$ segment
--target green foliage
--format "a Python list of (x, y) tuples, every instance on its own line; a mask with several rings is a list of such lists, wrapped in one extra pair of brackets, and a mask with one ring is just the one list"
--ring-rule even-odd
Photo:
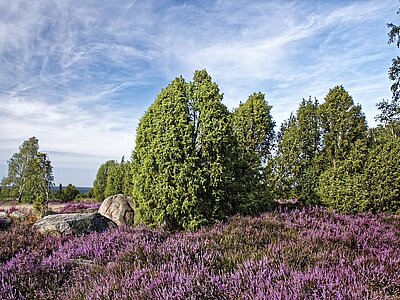
[(52, 166), (47, 154), (39, 152), (39, 146), (37, 137), (32, 137), (21, 145), (18, 152), (13, 155), (8, 162), (8, 176), (3, 180), (2, 185), (13, 197), (17, 197), (19, 201), (24, 200), (30, 202), (34, 201), (37, 212), (41, 215), (46, 210), (49, 197), (49, 191), (53, 181)]
[(106, 195), (106, 190), (108, 175), (111, 169), (117, 165), (118, 163), (114, 160), (109, 160), (100, 166), (96, 176), (96, 178), (93, 184), (93, 194), (97, 201), (102, 201), (105, 199)]
[(359, 140), (353, 149), (350, 156), (335, 167), (327, 170), (320, 178), (320, 187), (321, 196), (324, 204), (339, 211), (347, 213), (354, 213), (366, 211), (400, 213), (400, 138), (392, 139), (385, 132), (381, 132), (381, 135), (377, 137), (373, 146), (369, 151), (363, 141)]
[(274, 130), (275, 122), (272, 120), (271, 111), (272, 106), (269, 105), (265, 99), (265, 95), (260, 92), (256, 93), (253, 93), (244, 104), (241, 103), (238, 108), (233, 111), (232, 116), (232, 125), (235, 137), (238, 143), (238, 146), (243, 153), (255, 155), (257, 159), (256, 163), (259, 165), (264, 162), (270, 156), (272, 144), (274, 136)]
[[(392, 100), (390, 101), (384, 100), (377, 104), (378, 109), (382, 112), (375, 118), (388, 128), (392, 136), (396, 138), (400, 136), (400, 56), (398, 56), (392, 60), (392, 65), (389, 69), (388, 76), (392, 83), (391, 89), (392, 93)], [(391, 23), (387, 25), (390, 29), (388, 34), (389, 38), (388, 43), (391, 44), (395, 44), (399, 49), (400, 45), (400, 27)], [(400, 12), (399, 8), (398, 15)]]
[(162, 224), (176, 228), (194, 229), (202, 225), (222, 219), (231, 212), (232, 204), (228, 199), (226, 189), (232, 177), (232, 133), (229, 123), (229, 113), (227, 109), (221, 102), (222, 96), (219, 92), (217, 84), (213, 83), (206, 70), (196, 71), (192, 82), (188, 83), (182, 78), (176, 78), (166, 89), (162, 90), (154, 102), (141, 119), (137, 130), (135, 150), (132, 155), (133, 195), (137, 221), (156, 226)]
[[(389, 69), (388, 75), (389, 79), (393, 82), (391, 87), (393, 103), (394, 101), (397, 105), (397, 109), (399, 104), (400, 98), (400, 56), (398, 56), (392, 60), (392, 65)], [(396, 113), (399, 113), (398, 109)]]
[[(392, 65), (389, 69), (389, 79), (393, 82), (391, 87), (392, 95), (393, 93), (392, 100), (397, 104), (397, 108), (399, 106), (400, 96), (400, 56), (398, 56), (392, 60)], [(389, 24), (387, 24), (390, 29), (388, 36), (389, 37), (388, 44), (395, 44), (400, 49), (400, 26), (395, 25), (392, 23)], [(397, 13), (399, 16), (400, 12), (400, 8)], [(399, 109), (397, 112), (399, 113)]]
[(189, 85), (189, 104), (188, 102), (190, 124), (192, 128), (192, 135), (191, 157), (196, 163), (196, 170), (197, 174), (196, 179), (199, 189), (196, 194), (198, 198), (196, 204), (202, 217), (209, 221), (220, 220), (232, 211), (232, 204), (230, 199), (227, 199), (227, 194), (226, 187), (231, 182), (232, 176), (232, 145), (233, 135), (230, 123), (228, 110), (221, 102), (223, 95), (219, 93), (219, 89), (217, 84), (212, 82), (211, 78), (205, 70), (195, 72), (193, 80)]
[[(331, 91), (328, 100), (336, 107), (343, 107), (334, 114), (331, 105), (327, 105), (321, 113), (324, 117), (326, 150), (332, 166), (320, 177), (320, 193), (324, 204), (343, 212), (352, 213), (366, 211), (376, 211), (399, 212), (400, 208), (400, 145), (399, 141), (400, 125), (400, 56), (392, 60), (392, 65), (389, 71), (389, 79), (394, 82), (391, 87), (393, 96), (391, 102), (384, 100), (376, 105), (381, 113), (375, 118), (383, 124), (368, 131), (368, 139), (364, 139), (363, 120), (361, 110), (354, 106), (343, 91)], [(389, 36), (389, 44), (395, 43), (398, 48), (400, 44), (400, 34), (399, 27), (393, 24), (387, 24), (390, 29)], [(355, 141), (356, 146), (351, 149), (349, 148)], [(332, 130), (335, 126), (340, 130)], [(331, 101), (336, 98), (341, 101)], [(328, 113), (332, 118), (326, 117)]]
[(276, 197), (281, 198), (294, 198), (299, 199), (307, 204), (318, 203), (317, 186), (319, 176), (323, 170), (323, 163), (321, 155), (321, 136), (318, 111), (319, 105), (317, 100), (312, 101), (311, 98), (308, 100), (303, 99), (295, 115), (292, 114), (290, 118), (284, 122), (278, 135), (276, 155), (274, 161), (275, 185)]
[(375, 119), (383, 124), (387, 130), (387, 131), (393, 138), (400, 137), (400, 99), (394, 99), (390, 102), (386, 100), (383, 100), (377, 104), (377, 107), (381, 112)]
[(125, 195), (131, 195), (133, 189), (133, 185), (132, 162), (128, 161), (125, 161), (123, 167), (123, 176), (122, 189), (122, 193)]
[(367, 199), (365, 197), (365, 190), (363, 172), (368, 151), (367, 146), (367, 127), (364, 114), (363, 114), (359, 105), (354, 105), (352, 98), (342, 86), (338, 86), (329, 91), (324, 103), (320, 107), (321, 124), (323, 129), (324, 153), (329, 166), (319, 179), (319, 193), (322, 203), (341, 212), (351, 213), (365, 211), (368, 207)]
[(399, 132), (400, 134), (400, 124), (396, 123), (391, 123), (385, 126), (384, 126), (380, 124), (376, 127), (372, 128), (369, 128), (367, 137), (369, 149), (373, 149), (375, 147), (379, 144), (382, 144), (397, 138), (400, 137)]
[(364, 165), (368, 157), (368, 152), (365, 140), (359, 139), (351, 150), (347, 158), (336, 162), (335, 166), (329, 168), (319, 177), (319, 194), (323, 204), (338, 211), (345, 213), (355, 213), (367, 211), (369, 209), (368, 196), (366, 192), (366, 189), (364, 173)]
[(36, 215), (39, 219), (43, 217), (46, 213), (48, 208), (47, 202), (43, 195), (41, 194), (37, 194), (33, 200), (32, 205), (33, 203), (33, 208), (36, 214)]
[(53, 183), (54, 178), (52, 172), (52, 168), (51, 163), (46, 154), (38, 152), (33, 170), (34, 174), (32, 179), (35, 184), (32, 193), (34, 200), (33, 207), (38, 216), (42, 217), (47, 211), (48, 207), (50, 188)]
[(275, 124), (272, 119), (270, 106), (265, 99), (265, 95), (259, 92), (251, 95), (246, 102), (233, 111), (231, 117), (234, 136), (236, 143), (234, 167), (234, 182), (231, 188), (231, 194), (236, 200), (238, 206), (235, 210), (241, 213), (248, 214), (257, 214), (265, 210), (268, 203), (266, 199), (270, 198), (270, 193), (267, 186), (262, 179), (266, 164), (271, 155), (271, 151), (274, 135), (274, 128)]
[(93, 188), (92, 188), (88, 190), (87, 193), (84, 194), (84, 198), (93, 198), (94, 197), (93, 192)]
[(320, 116), (323, 133), (324, 152), (328, 161), (331, 166), (335, 167), (337, 163), (345, 159), (349, 154), (357, 140), (362, 139), (366, 139), (367, 133), (367, 127), (365, 117), (361, 110), (361, 105), (354, 105), (352, 97), (348, 93), (342, 86), (337, 86), (330, 90), (325, 99), (324, 103), (320, 105)]
[(79, 195), (79, 191), (74, 185), (70, 184), (68, 184), (64, 190), (63, 188), (60, 199), (63, 201), (68, 202), (73, 200)]
[(124, 194), (128, 190), (126, 186), (127, 174), (131, 173), (130, 172), (129, 167), (129, 162), (125, 162), (124, 157), (123, 157), (120, 163), (110, 165), (108, 170), (105, 191), (105, 197), (106, 197), (118, 194)]
[(400, 138), (389, 138), (385, 140), (381, 139), (369, 153), (364, 172), (365, 187), (370, 210), (396, 213), (400, 213)]
[(13, 197), (12, 195), (12, 191), (5, 185), (6, 180), (4, 177), (2, 181), (3, 185), (0, 185), (0, 201), (5, 201)]
[(110, 160), (106, 162), (100, 166), (95, 180), (93, 184), (93, 188), (87, 196), (89, 198), (93, 196), (98, 200), (96, 201), (102, 201), (109, 196), (119, 194), (124, 194), (129, 195), (132, 191), (132, 184), (131, 163), (125, 160), (123, 156), (120, 163), (114, 160)]

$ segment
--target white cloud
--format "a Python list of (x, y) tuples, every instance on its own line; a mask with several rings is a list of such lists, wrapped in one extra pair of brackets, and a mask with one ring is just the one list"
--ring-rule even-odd
[(387, 69), (396, 50), (386, 45), (386, 23), (392, 21), (399, 3), (391, 0), (373, 1), (212, 1), (191, 2), (127, 1), (39, 1), (15, 0), (0, 2), (0, 106), (0, 164), (6, 161), (22, 141), (33, 135), (39, 137), (41, 149), (51, 152), (54, 165), (61, 169), (95, 169), (107, 159), (119, 159), (122, 155), (129, 156), (134, 144), (134, 132), (140, 117), (162, 87), (176, 76), (182, 75), (189, 79), (195, 69), (207, 68), (225, 95), (224, 103), (233, 108), (255, 91), (266, 92), (268, 101), (274, 106), (273, 115), (278, 124), (295, 110), (301, 98), (311, 95), (322, 101), (329, 88), (341, 83), (362, 105), (371, 123), (376, 112), (374, 103), (390, 96)]
[[(383, 13), (387, 14), (389, 1), (375, 1), (353, 2), (343, 7), (324, 7), (318, 10), (293, 2), (268, 2), (253, 2), (249, 5), (241, 3), (223, 1), (218, 4), (222, 10), (208, 21), (207, 32), (201, 24), (197, 30), (173, 24), (163, 31), (161, 42), (170, 54), (168, 61), (171, 74), (176, 73), (176, 67), (181, 72), (188, 75), (195, 69), (206, 67), (223, 89), (226, 104), (231, 107), (236, 106), (239, 100), (244, 101), (251, 92), (260, 89), (267, 92), (273, 86), (286, 82), (302, 85), (301, 91), (297, 87), (290, 92), (298, 98), (316, 91), (312, 88), (319, 80), (322, 92), (328, 91), (324, 81), (335, 79), (336, 84), (346, 83), (348, 79), (342, 70), (358, 71), (358, 66), (382, 59), (382, 54), (376, 52), (377, 46), (368, 46), (375, 37), (370, 35), (368, 21), (379, 19)], [(224, 28), (231, 23), (241, 25), (237, 31), (233, 30), (221, 33), (217, 26)], [(353, 27), (352, 36), (347, 36), (345, 40), (336, 40), (343, 31)], [(382, 44), (381, 49), (386, 47), (386, 24), (382, 23), (383, 32), (380, 40)], [(319, 44), (305, 48), (303, 45), (311, 40), (319, 41)], [(381, 72), (381, 81), (386, 80), (386, 67)], [(273, 95), (279, 97), (287, 91), (275, 91)], [(357, 78), (371, 75), (355, 73)], [(375, 52), (368, 55), (368, 50), (375, 47)], [(232, 14), (233, 10), (240, 5), (241, 9)], [(308, 57), (312, 60), (308, 62), (300, 61)], [(200, 15), (197, 10), (193, 15)], [(174, 15), (167, 17), (174, 19)], [(363, 78), (359, 84), (363, 84)]]

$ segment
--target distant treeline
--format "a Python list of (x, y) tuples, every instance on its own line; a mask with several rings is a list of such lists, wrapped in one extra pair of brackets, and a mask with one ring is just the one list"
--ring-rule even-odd
[[(81, 187), (77, 186), (79, 187), (75, 187), (78, 191), (79, 193), (84, 194), (89, 192), (92, 188), (90, 187)], [(51, 192), (57, 192), (60, 188), (60, 186), (51, 186), (50, 188)], [(64, 189), (68, 186), (62, 186), (61, 185), (62, 189)]]
[[(76, 187), (71, 184), (66, 185), (68, 186), (63, 186), (60, 184), (59, 186), (51, 185), (49, 188), (49, 201), (62, 201), (66, 202), (75, 200), (83, 198), (92, 198), (93, 196), (92, 192), (92, 188), (88, 187)], [(0, 199), (7, 200), (13, 200), (15, 197), (15, 195), (13, 187), (7, 186), (2, 186), (0, 189)], [(30, 201), (30, 197), (23, 197), (23, 202), (34, 202)]]

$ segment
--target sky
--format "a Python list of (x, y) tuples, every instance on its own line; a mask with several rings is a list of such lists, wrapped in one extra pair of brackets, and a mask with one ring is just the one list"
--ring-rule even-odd
[(272, 0), (268, 1), (242, 0), (157, 1), (49, 0), (0, 0), (0, 178), (7, 175), (7, 161), (23, 142), (33, 136), (39, 138), (40, 151), (48, 154), (52, 164), (56, 184), (83, 186), (91, 186), (100, 165), (109, 159), (120, 160), (122, 156), (129, 158), (134, 147), (136, 129), (141, 117), (160, 91), (176, 77), (181, 75), (189, 81), (197, 69), (206, 69), (224, 94), (223, 103), (230, 109), (235, 108), (251, 94), (260, 91), (265, 94), (277, 127), (295, 111), (303, 98), (315, 97), (322, 103), (329, 89), (341, 84), (362, 107), (370, 127), (376, 126), (374, 118), (378, 113), (375, 104), (384, 99), (391, 99), (390, 84), (387, 74), (392, 59), (400, 52), (395, 46), (387, 44), (387, 23), (400, 24), (400, 16), (395, 14), (400, 5), (397, 0), (327, 1), (308, 0), (304, 1)]

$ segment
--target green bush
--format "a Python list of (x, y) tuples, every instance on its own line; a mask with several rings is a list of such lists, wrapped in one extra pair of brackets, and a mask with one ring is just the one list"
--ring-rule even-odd
[(62, 190), (61, 196), (61, 200), (67, 202), (74, 200), (80, 193), (78, 189), (73, 185), (72, 184), (68, 184), (65, 189)]

